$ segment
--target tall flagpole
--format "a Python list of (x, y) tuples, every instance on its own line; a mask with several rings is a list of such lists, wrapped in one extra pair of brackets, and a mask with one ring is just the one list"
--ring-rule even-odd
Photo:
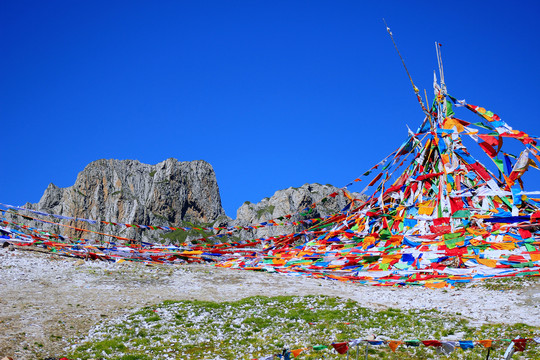
[(390, 36), (396, 51), (397, 51), (398, 55), (399, 56), (411, 83), (412, 86), (418, 101), (421, 106), (423, 111), (426, 115), (426, 116), (430, 117), (430, 113), (429, 112), (426, 108), (420, 95), (420, 91), (419, 90), (414, 83), (412, 78), (407, 68), (404, 60), (400, 53), (396, 43), (393, 37), (393, 34), (391, 30), (388, 26), (384, 18), (383, 17), (383, 21), (386, 27), (387, 32)]

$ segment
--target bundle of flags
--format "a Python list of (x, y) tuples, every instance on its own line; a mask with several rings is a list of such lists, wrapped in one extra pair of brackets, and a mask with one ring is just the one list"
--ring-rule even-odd
[[(408, 139), (383, 162), (364, 174), (374, 176), (364, 191), (371, 189), (371, 196), (364, 202), (353, 201), (341, 212), (319, 222), (302, 233), (285, 235), (268, 243), (265, 251), (248, 256), (240, 255), (221, 261), (218, 266), (243, 269), (254, 269), (298, 275), (302, 274), (344, 281), (353, 281), (382, 286), (415, 284), (430, 287), (443, 287), (477, 279), (513, 276), (540, 276), (540, 191), (526, 191), (521, 177), (530, 168), (537, 168), (540, 152), (536, 138), (512, 128), (497, 115), (480, 107), (458, 100), (437, 86), (433, 106), (416, 132), (409, 131)], [(492, 169), (479, 162), (464, 144), (464, 136), (473, 139), (494, 164)], [(523, 151), (517, 156), (503, 151), (503, 139), (515, 138), (523, 145)], [(481, 117), (476, 123), (455, 118), (454, 106), (466, 108)]]

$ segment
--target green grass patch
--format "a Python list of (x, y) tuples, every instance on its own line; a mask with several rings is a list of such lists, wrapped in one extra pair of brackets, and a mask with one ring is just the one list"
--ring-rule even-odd
[(275, 207), (276, 206), (270, 205), (268, 206), (267, 206), (258, 210), (257, 211), (257, 218), (259, 219), (265, 214), (269, 214), (271, 217), (274, 211)]
[(480, 284), (485, 288), (491, 290), (519, 290), (525, 289), (530, 286), (540, 286), (540, 277), (506, 277), (504, 278), (494, 278), (485, 280)]
[[(256, 296), (233, 302), (181, 301), (166, 301), (158, 305), (144, 308), (119, 318), (107, 320), (95, 327), (67, 358), (74, 359), (101, 358), (105, 353), (107, 359), (250, 359), (281, 352), (284, 347), (291, 349), (330, 344), (334, 342), (363, 339), (373, 335), (383, 339), (411, 340), (416, 339), (467, 340), (514, 338), (518, 335), (529, 338), (539, 336), (540, 328), (521, 324), (509, 325), (503, 324), (473, 325), (466, 319), (441, 313), (435, 310), (412, 310), (406, 311), (390, 308), (383, 311), (370, 310), (351, 300), (321, 296), (296, 297), (292, 296), (264, 297)], [(439, 359), (433, 348), (400, 346), (394, 354), (387, 345), (369, 348), (370, 359)], [(457, 350), (445, 359), (485, 359), (486, 353), (485, 349), (478, 347), (471, 350)], [(344, 359), (330, 348), (318, 351), (312, 349), (300, 355), (298, 359)], [(527, 359), (540, 358), (540, 347), (531, 343), (525, 352), (516, 354), (514, 359)], [(504, 343), (491, 352), (491, 358), (500, 358), (508, 344)], [(365, 351), (363, 345), (359, 348), (361, 357)]]

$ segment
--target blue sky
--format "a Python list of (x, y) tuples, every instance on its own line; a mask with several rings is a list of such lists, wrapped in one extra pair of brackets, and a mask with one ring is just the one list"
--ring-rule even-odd
[[(386, 32), (382, 18), (388, 22), (417, 87), (432, 94), (432, 78), (436, 63), (434, 41), (442, 42), (446, 81), (450, 93), (475, 105), (481, 105), (499, 114), (509, 125), (533, 135), (540, 135), (537, 96), (540, 92), (538, 2), (479, 1), (475, 2), (390, 1), (372, 2), (348, 1), (53, 1), (4, 1), (0, 3), (0, 113), (2, 132), (0, 202), (19, 205), (28, 201), (37, 202), (50, 182), (62, 187), (73, 185), (78, 173), (90, 162), (102, 158), (131, 159), (154, 164), (171, 157), (184, 161), (203, 159), (214, 165), (224, 207), (228, 215), (236, 218), (236, 210), (245, 200), (256, 202), (282, 188), (316, 182), (343, 186), (400, 145), (407, 133), (405, 124), (415, 128), (423, 118), (399, 59)], [(526, 187), (540, 190), (540, 177), (534, 175)]]

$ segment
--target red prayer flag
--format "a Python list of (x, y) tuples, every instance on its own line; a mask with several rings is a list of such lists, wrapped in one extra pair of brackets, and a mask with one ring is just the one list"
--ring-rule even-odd
[(523, 239), (527, 239), (531, 237), (532, 236), (531, 232), (525, 229), (521, 228), (518, 229), (520, 235)]
[(494, 146), (498, 146), (499, 142), (499, 140), (495, 137), (491, 135), (480, 134), (476, 135), (490, 145), (494, 147)]
[(383, 173), (379, 173), (368, 185), (368, 187), (373, 185), (382, 177)]
[(433, 346), (437, 347), (442, 345), (441, 341), (435, 340), (425, 340), (421, 342), (426, 346)]
[(440, 176), (444, 174), (443, 172), (438, 172), (440, 173), (433, 173), (421, 175), (416, 178), (417, 181), (421, 181), (427, 179), (435, 177)]
[(512, 342), (513, 342), (515, 347), (515, 351), (524, 351), (526, 348), (526, 344), (528, 339), (513, 339)]
[(443, 217), (439, 218), (433, 219), (433, 223), (435, 226), (444, 225), (449, 225), (450, 223), (450, 218), (448, 217)]
[(348, 344), (348, 342), (342, 342), (340, 343), (333, 343), (331, 344), (334, 348), (339, 354), (343, 354), (347, 353), (348, 349), (349, 349)]
[(458, 197), (449, 197), (451, 209), (452, 214), (460, 210), (463, 210), (464, 208), (464, 204), (462, 199)]
[(491, 177), (484, 167), (480, 164), (480, 163), (476, 162), (473, 164), (467, 164), (466, 167), (467, 169), (471, 171), (471, 170), (478, 174), (483, 180), (488, 181), (492, 178)]
[(497, 152), (491, 145), (486, 142), (480, 142), (479, 145), (486, 153), (486, 154), (492, 158), (496, 156)]

